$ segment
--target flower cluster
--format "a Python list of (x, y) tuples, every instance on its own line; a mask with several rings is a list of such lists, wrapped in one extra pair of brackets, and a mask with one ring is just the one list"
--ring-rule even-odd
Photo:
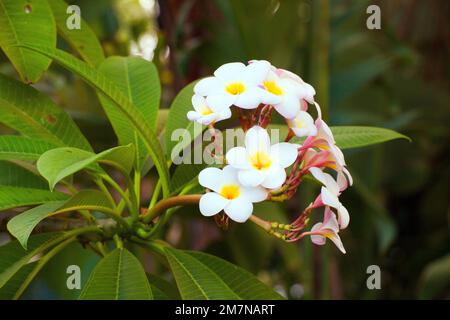
[[(349, 223), (349, 213), (339, 199), (340, 194), (352, 183), (352, 177), (347, 169), (343, 153), (336, 145), (332, 132), (322, 118), (320, 107), (314, 100), (315, 90), (298, 76), (286, 70), (276, 68), (266, 61), (253, 60), (247, 65), (240, 63), (229, 63), (221, 66), (215, 71), (213, 76), (202, 79), (195, 85), (192, 100), (194, 111), (190, 111), (186, 116), (192, 121), (196, 121), (211, 128), (219, 121), (231, 118), (232, 108), (236, 110), (242, 127), (246, 132), (244, 145), (230, 149), (225, 155), (226, 165), (222, 168), (210, 167), (203, 170), (199, 176), (199, 184), (209, 190), (201, 198), (199, 205), (201, 213), (206, 216), (215, 216), (224, 211), (220, 222), (230, 218), (237, 222), (244, 222), (250, 219), (270, 233), (286, 241), (296, 241), (309, 234), (314, 244), (323, 245), (328, 237), (345, 254), (344, 248), (338, 234), (340, 230), (346, 228)], [(293, 222), (287, 225), (265, 221), (253, 215), (253, 203), (264, 201), (284, 201), (292, 198), (306, 175), (313, 176), (321, 185), (320, 193), (316, 198)], [(288, 129), (288, 133), (284, 142), (272, 144), (267, 129), (274, 109), (285, 119)], [(310, 215), (313, 209), (324, 207), (323, 221), (317, 223), (308, 231), (304, 231), (308, 224)], [(310, 104), (316, 108), (316, 121), (308, 111)], [(290, 143), (295, 136), (300, 143)], [(325, 172), (325, 170), (333, 170), (335, 175)]]

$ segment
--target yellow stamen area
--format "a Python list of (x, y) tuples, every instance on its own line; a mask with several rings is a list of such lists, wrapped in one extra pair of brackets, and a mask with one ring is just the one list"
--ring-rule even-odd
[(221, 188), (220, 193), (223, 197), (229, 200), (232, 200), (236, 198), (240, 195), (240, 189), (238, 185), (235, 185), (231, 184), (229, 185), (225, 185)]
[(250, 162), (255, 169), (260, 170), (265, 170), (271, 167), (271, 160), (269, 155), (267, 153), (263, 152), (256, 152), (255, 154), (250, 157)]
[(206, 106), (202, 106), (200, 109), (200, 113), (204, 116), (208, 115), (213, 113), (213, 112), (210, 108)]
[(275, 95), (281, 95), (283, 94), (283, 90), (273, 81), (264, 81), (264, 83), (263, 84), (265, 89), (269, 92)]
[(225, 89), (226, 89), (227, 92), (233, 95), (237, 95), (243, 93), (245, 90), (245, 85), (242, 83), (238, 82), (234, 82), (227, 85)]
[(297, 128), (301, 128), (305, 127), (305, 123), (304, 121), (299, 119), (295, 119), (295, 125)]

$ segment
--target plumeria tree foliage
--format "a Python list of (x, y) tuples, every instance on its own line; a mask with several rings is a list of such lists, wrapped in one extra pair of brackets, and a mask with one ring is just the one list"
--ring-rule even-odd
[[(323, 245), (328, 237), (345, 254), (338, 232), (349, 225), (350, 215), (339, 199), (340, 194), (353, 183), (341, 149), (359, 147), (405, 137), (388, 129), (368, 127), (329, 127), (323, 120), (313, 87), (291, 72), (276, 68), (266, 61), (228, 63), (218, 68), (212, 76), (188, 85), (174, 99), (162, 132), (156, 129), (160, 114), (161, 87), (156, 67), (152, 63), (137, 57), (105, 57), (96, 35), (83, 20), (81, 29), (68, 30), (64, 17), (67, 4), (60, 0), (0, 0), (0, 47), (19, 74), (21, 81), (0, 74), (0, 123), (11, 129), (14, 134), (0, 136), (0, 210), (11, 215), (6, 227), (13, 240), (0, 247), (0, 297), (19, 299), (48, 262), (71, 243), (77, 242), (102, 257), (79, 294), (81, 299), (280, 299), (279, 295), (247, 271), (220, 258), (205, 253), (174, 248), (164, 241), (162, 229), (181, 206), (196, 205), (201, 214), (213, 217), (219, 226), (227, 227), (230, 219), (236, 223), (251, 223), (283, 241), (293, 242), (309, 236), (314, 244)], [(45, 73), (52, 62), (81, 78), (97, 92), (98, 98), (117, 136), (118, 146), (105, 150), (94, 150), (70, 116), (49, 97), (33, 87)], [(218, 122), (232, 118), (245, 133), (244, 143), (225, 152), (218, 143), (212, 154), (216, 162), (210, 166), (176, 165), (171, 156), (176, 144), (171, 138), (174, 130), (183, 129), (191, 133), (195, 122), (212, 135), (216, 144), (219, 140)], [(291, 198), (304, 182), (318, 183), (322, 186), (316, 198), (289, 224), (262, 220), (252, 204), (263, 201), (283, 202)], [(176, 287), (168, 291), (172, 284), (163, 282), (157, 275), (146, 273), (140, 261), (129, 249), (135, 246), (143, 247), (172, 273)], [(141, 199), (141, 180), (154, 173), (159, 178), (148, 204)], [(57, 35), (71, 45), (72, 52), (62, 51), (56, 47)], [(268, 129), (278, 129), (284, 141), (271, 143)], [(50, 232), (36, 232), (36, 226), (52, 221)], [(194, 145), (196, 134), (190, 134), (182, 149)], [(311, 215), (321, 211), (324, 217), (312, 226)], [(280, 115), (285, 123), (274, 122), (275, 115)], [(89, 181), (80, 187), (80, 176)]]

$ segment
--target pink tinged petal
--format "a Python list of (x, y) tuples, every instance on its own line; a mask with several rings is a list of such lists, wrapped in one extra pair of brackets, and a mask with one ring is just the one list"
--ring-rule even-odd
[(322, 118), (322, 114), (320, 106), (317, 102), (314, 101), (312, 102), (315, 106), (318, 114), (318, 118), (320, 119)]
[(226, 157), (227, 163), (228, 163), (232, 166), (239, 169), (250, 169), (251, 167), (250, 163), (248, 162), (246, 149), (243, 147), (235, 147), (231, 149), (226, 153)]
[(220, 192), (220, 188), (223, 182), (224, 175), (223, 174), (222, 170), (221, 170), (217, 168), (210, 167), (202, 170), (199, 175), (199, 184), (204, 187), (214, 191), (216, 192)]
[(341, 204), (339, 201), (338, 197), (330, 191), (325, 187), (322, 187), (321, 190), (321, 197), (322, 201), (324, 204), (334, 208), (337, 208), (341, 206)]
[(344, 155), (340, 149), (337, 146), (333, 145), (331, 147), (330, 145), (330, 150), (332, 153), (336, 161), (339, 166), (343, 166), (346, 165)]
[(325, 208), (324, 218), (322, 226), (322, 229), (327, 229), (332, 231), (335, 233), (339, 232), (339, 224), (333, 211), (328, 207)]
[(254, 169), (250, 169), (248, 170), (243, 170), (239, 171), (238, 176), (239, 181), (243, 186), (250, 187), (254, 187), (259, 186), (263, 182), (266, 177), (266, 172)]
[(300, 102), (298, 98), (293, 94), (289, 94), (285, 95), (283, 100), (281, 103), (277, 104), (274, 106), (278, 113), (279, 113), (284, 117), (288, 119), (294, 119), (297, 114), (300, 110)]
[(239, 79), (245, 71), (246, 67), (243, 63), (238, 62), (234, 62), (232, 63), (228, 63), (221, 66), (214, 72), (214, 75), (221, 80), (225, 82), (235, 81)]
[(270, 157), (276, 161), (282, 168), (288, 167), (294, 163), (297, 158), (298, 154), (298, 149), (299, 145), (285, 142), (283, 142), (271, 146), (270, 151)]
[(208, 78), (201, 79), (194, 87), (194, 92), (199, 95), (204, 96), (210, 95), (218, 92), (223, 91), (224, 86), (222, 82), (218, 79), (215, 77), (206, 77)]
[(239, 107), (245, 109), (254, 109), (258, 107), (258, 106), (262, 101), (262, 95), (264, 94), (264, 90), (260, 88), (256, 87), (250, 87), (246, 86), (246, 88), (244, 92), (238, 95), (234, 104)]
[(212, 216), (218, 213), (224, 209), (225, 207), (230, 201), (226, 199), (218, 194), (214, 192), (210, 192), (205, 194), (200, 198), (199, 207), (201, 214), (205, 216)]
[[(326, 242), (326, 238), (323, 236), (318, 234), (315, 234), (311, 235), (311, 240), (314, 244), (319, 245), (324, 245)], [(315, 232), (320, 230), (322, 226), (322, 223), (318, 222), (320, 223), (317, 223), (312, 227), (311, 232)]]
[(268, 195), (268, 190), (262, 187), (241, 187), (241, 191), (243, 196), (250, 200), (253, 203), (261, 202), (267, 199)]
[(195, 110), (196, 111), (201, 113), (203, 107), (207, 105), (206, 99), (202, 96), (195, 94), (192, 97), (191, 101), (193, 106)]
[(223, 91), (223, 92), (211, 94), (206, 98), (207, 104), (213, 111), (220, 111), (226, 108), (228, 108), (234, 104), (236, 100), (236, 96), (231, 95)]
[(342, 170), (337, 172), (337, 182), (339, 187), (339, 191), (341, 192), (347, 189), (347, 188), (349, 184), (345, 174), (344, 174)]
[(313, 167), (309, 169), (309, 170), (314, 177), (316, 179), (324, 185), (329, 191), (337, 196), (339, 193), (339, 187), (337, 183), (331, 175), (322, 171), (321, 169), (314, 167)]
[(328, 237), (337, 247), (341, 252), (345, 254), (346, 252), (346, 251), (340, 238), (338, 234), (332, 233), (334, 234), (329, 234)]
[(348, 179), (350, 186), (354, 185), (353, 184), (353, 179), (350, 173), (347, 168), (345, 168), (344, 166), (343, 171), (346, 175)]
[(280, 188), (285, 181), (286, 179), (286, 173), (284, 169), (279, 167), (278, 169), (272, 170), (267, 175), (262, 183), (262, 186), (269, 189), (276, 189)]
[(345, 229), (349, 224), (350, 218), (348, 211), (342, 204), (337, 210), (338, 212), (338, 222), (341, 228), (341, 229)]
[(202, 115), (195, 111), (189, 111), (187, 114), (187, 118), (191, 121), (197, 121), (201, 116)]
[(308, 101), (310, 103), (314, 103), (314, 97), (316, 93), (315, 89), (309, 84), (308, 83), (304, 83), (305, 91), (305, 95), (304, 99)]
[(270, 139), (269, 135), (266, 130), (259, 126), (255, 126), (247, 131), (245, 138), (245, 145), (247, 149), (248, 154), (252, 155), (257, 152), (262, 152), (269, 153), (270, 147)]
[(250, 64), (246, 67), (244, 72), (242, 76), (245, 81), (251, 83), (255, 85), (261, 84), (267, 76), (270, 70), (271, 66), (271, 65), (268, 61), (262, 60), (258, 60), (260, 61), (255, 61)]
[(240, 223), (246, 222), (252, 214), (253, 209), (253, 205), (251, 201), (245, 197), (242, 196), (230, 201), (224, 208), (225, 213), (234, 221)]

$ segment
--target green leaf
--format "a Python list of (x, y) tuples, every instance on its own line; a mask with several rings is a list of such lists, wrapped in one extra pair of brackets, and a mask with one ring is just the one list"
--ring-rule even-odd
[(13, 163), (8, 162), (4, 161), (0, 161), (0, 186), (4, 186), (21, 187), (28, 188), (43, 189), (47, 190), (48, 186), (44, 179), (38, 175), (24, 168)]
[(134, 147), (131, 145), (117, 147), (106, 150), (98, 154), (93, 153), (79, 149), (66, 147), (49, 150), (40, 157), (37, 163), (38, 170), (43, 177), (46, 178), (49, 183), (50, 189), (53, 189), (56, 184), (63, 179), (83, 169), (88, 168), (92, 170), (101, 172), (101, 168), (94, 166), (98, 162), (103, 162), (111, 164), (117, 167), (125, 173), (129, 173), (133, 164), (134, 158)]
[(177, 166), (172, 177), (170, 184), (171, 188), (171, 192), (174, 194), (179, 192), (184, 187), (198, 177), (199, 173), (205, 168), (205, 164), (182, 164)]
[(80, 295), (79, 299), (86, 300), (146, 300), (153, 299), (153, 295), (143, 267), (137, 258), (127, 250), (118, 248), (110, 253), (97, 264), (84, 288)]
[(101, 208), (112, 208), (111, 204), (105, 194), (97, 190), (82, 190), (66, 202), (62, 201), (52, 202), (45, 203), (37, 207), (28, 210), (14, 217), (8, 222), (7, 227), (8, 230), (22, 245), (26, 249), (29, 236), (38, 223), (47, 217), (66, 212), (82, 210), (91, 210), (96, 207)]
[(46, 202), (64, 200), (68, 198), (66, 194), (58, 192), (52, 192), (47, 190), (27, 188), (17, 187), (4, 186), (0, 186), (0, 211), (16, 207), (35, 205), (41, 204)]
[(96, 67), (105, 59), (103, 49), (98, 39), (95, 34), (86, 22), (80, 17), (80, 29), (69, 29), (67, 26), (67, 20), (70, 16), (66, 13), (69, 6), (64, 0), (48, 0), (48, 2), (55, 18), (58, 33), (87, 63), (94, 67)]
[(46, 0), (41, 0), (29, 1), (25, 0), (2, 0), (0, 3), (0, 46), (25, 82), (37, 82), (50, 65), (51, 59), (36, 54), (16, 46), (19, 45), (40, 45), (52, 48), (56, 47), (56, 28), (54, 19), (50, 8)]
[[(190, 144), (197, 136), (201, 134), (205, 127), (195, 122), (190, 121), (187, 117), (187, 112), (193, 109), (191, 100), (194, 93), (193, 89), (197, 81), (195, 81), (183, 88), (174, 99), (170, 107), (167, 123), (165, 130), (165, 142), (167, 153), (170, 155), (175, 145), (181, 150)], [(182, 142), (176, 141), (171, 141), (179, 137), (172, 137), (173, 132), (178, 129), (186, 129), (185, 134), (180, 138)]]
[(64, 67), (80, 76), (88, 83), (99, 91), (113, 101), (116, 105), (132, 123), (143, 140), (154, 162), (162, 183), (163, 193), (166, 197), (169, 193), (169, 174), (165, 155), (156, 135), (150, 127), (146, 123), (145, 119), (135, 106), (128, 99), (115, 84), (101, 73), (73, 56), (63, 51), (56, 49), (41, 47), (34, 47), (26, 46), (31, 50), (38, 52), (53, 59)]
[(12, 241), (0, 247), (0, 255), (3, 259), (0, 259), (0, 289), (2, 289), (5, 285), (22, 267), (26, 266), (35, 255), (51, 247), (59, 242), (64, 240), (64, 233), (47, 233), (30, 237), (29, 246), (29, 250), (24, 250), (18, 241)]
[(27, 264), (20, 269), (0, 290), (0, 300), (13, 300), (17, 292), (23, 283), (37, 265), (37, 262), (33, 262)]
[(183, 299), (280, 299), (280, 296), (262, 283), (254, 276), (250, 273), (222, 259), (203, 253), (191, 251), (184, 251), (166, 247), (164, 248), (168, 261), (173, 273), (181, 295)]
[[(153, 63), (137, 57), (109, 57), (99, 66), (99, 71), (104, 73), (108, 78), (114, 82), (121, 91), (137, 109), (148, 126), (155, 131), (161, 93), (161, 88), (157, 69)], [(135, 127), (122, 111), (116, 107), (114, 103), (102, 94), (99, 94), (100, 101), (119, 139), (120, 144), (124, 145), (135, 142)], [(140, 169), (148, 157), (149, 153), (141, 139), (139, 137), (139, 152), (140, 158), (137, 167)]]
[(41, 139), (58, 146), (69, 146), (91, 151), (93, 150), (90, 145), (71, 118), (63, 110), (56, 106), (52, 100), (46, 95), (29, 86), (0, 74), (0, 122), (26, 136), (36, 139)]
[(404, 135), (389, 129), (375, 127), (355, 126), (334, 126), (336, 127), (331, 127), (331, 129), (335, 138), (337, 146), (343, 149), (353, 148), (367, 146), (371, 145), (385, 142), (396, 139), (405, 139), (411, 142), (411, 139)]
[(51, 149), (56, 148), (55, 145), (50, 143), (43, 140), (35, 139), (22, 136), (12, 135), (0, 135), (0, 160), (23, 160), (34, 161), (38, 159), (42, 154)]
[(176, 286), (163, 278), (153, 274), (146, 274), (153, 291), (155, 300), (168, 300), (170, 299), (175, 300), (179, 300), (180, 296)]

